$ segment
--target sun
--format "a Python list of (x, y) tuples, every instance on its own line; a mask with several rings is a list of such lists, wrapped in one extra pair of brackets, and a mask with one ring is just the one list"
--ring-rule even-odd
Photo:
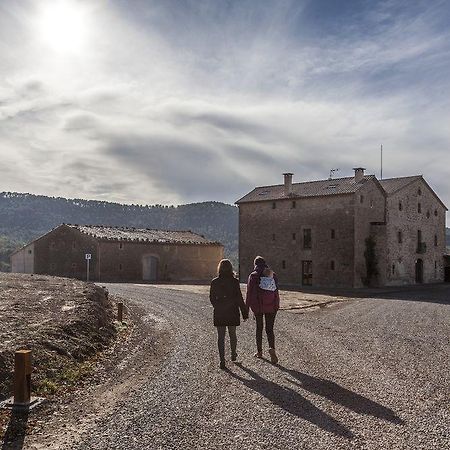
[(73, 53), (82, 50), (86, 43), (88, 27), (87, 24), (87, 16), (81, 4), (75, 1), (65, 0), (56, 1), (54, 0), (44, 7), (41, 12), (38, 19), (38, 34), (40, 39), (49, 47), (58, 52), (65, 53)]

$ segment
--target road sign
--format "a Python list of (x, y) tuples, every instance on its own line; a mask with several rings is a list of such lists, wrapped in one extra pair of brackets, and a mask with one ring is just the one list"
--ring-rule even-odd
[(90, 267), (89, 269), (90, 264), (89, 263), (92, 257), (92, 254), (86, 253), (85, 256), (87, 266), (86, 269), (86, 281), (89, 281), (89, 273)]

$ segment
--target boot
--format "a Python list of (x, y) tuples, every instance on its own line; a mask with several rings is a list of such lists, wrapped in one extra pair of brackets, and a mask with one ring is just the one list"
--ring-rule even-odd
[(270, 348), (269, 351), (269, 352), (271, 359), (271, 363), (273, 364), (277, 364), (278, 362), (278, 358), (277, 356), (274, 348)]
[(262, 357), (262, 352), (258, 351), (254, 354), (254, 357), (261, 359)]

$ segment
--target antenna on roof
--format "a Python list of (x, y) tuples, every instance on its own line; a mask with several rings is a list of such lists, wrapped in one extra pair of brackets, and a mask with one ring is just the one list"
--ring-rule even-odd
[(380, 178), (382, 181), (383, 177), (383, 146), (381, 143), (381, 169)]
[(329, 181), (330, 180), (333, 178), (334, 173), (339, 171), (339, 168), (333, 168), (335, 169), (330, 169)]

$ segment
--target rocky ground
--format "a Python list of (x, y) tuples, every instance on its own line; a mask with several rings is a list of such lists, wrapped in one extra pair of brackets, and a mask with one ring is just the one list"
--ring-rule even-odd
[(93, 385), (40, 419), (37, 431), (25, 439), (18, 448), (37, 449), (209, 449), (213, 448), (266, 449), (385, 449), (443, 450), (448, 448), (450, 412), (448, 398), (450, 379), (450, 287), (446, 285), (383, 293), (382, 298), (364, 298), (331, 304), (323, 309), (286, 310), (279, 313), (276, 324), (277, 344), (280, 360), (278, 365), (253, 358), (255, 323), (251, 320), (239, 328), (239, 358), (236, 364), (229, 362), (226, 372), (218, 368), (215, 331), (211, 321), (212, 312), (206, 293), (176, 288), (118, 284), (108, 286), (109, 291), (126, 300), (135, 323), (126, 339), (105, 357), (110, 365)]
[[(75, 280), (45, 276), (13, 274), (0, 274), (0, 401), (10, 396), (13, 382), (14, 358), (15, 350), (25, 348), (33, 351), (33, 371), (32, 384), (33, 394), (43, 396), (51, 399), (80, 381), (93, 371), (93, 357), (110, 344), (116, 335), (113, 306), (103, 288)], [(0, 411), (0, 439), (5, 432), (10, 416), (6, 411)], [(10, 429), (10, 437), (14, 437), (15, 431)]]

